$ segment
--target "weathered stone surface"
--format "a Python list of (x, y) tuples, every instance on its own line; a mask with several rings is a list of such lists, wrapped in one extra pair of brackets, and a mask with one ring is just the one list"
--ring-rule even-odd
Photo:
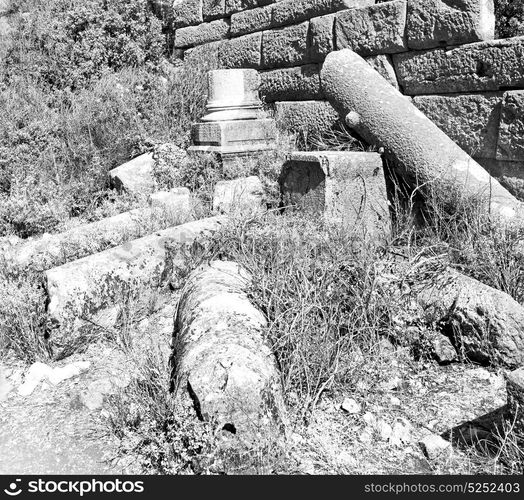
[(206, 22), (221, 18), (225, 16), (225, 0), (202, 0), (203, 2), (202, 8), (203, 20)]
[(452, 2), (448, 0), (410, 0), (408, 4), (407, 19), (407, 36), (409, 48), (420, 50), (433, 47), (457, 45), (480, 41), (493, 40), (495, 32), (495, 18), (493, 0), (464, 0)]
[(521, 434), (524, 433), (524, 369), (523, 367), (506, 374), (506, 384), (508, 399), (508, 416), (511, 422), (515, 424), (514, 428), (516, 432)]
[(309, 152), (291, 153), (283, 167), (281, 177), (281, 188), (284, 206), (297, 208), (307, 213), (323, 215), (329, 220), (339, 221), (357, 233), (366, 236), (382, 236), (389, 231), (390, 221), (386, 187), (381, 155), (374, 153), (340, 152), (319, 151), (321, 152)]
[(246, 213), (254, 213), (263, 211), (266, 207), (265, 200), (265, 193), (264, 188), (259, 178), (255, 176), (240, 178), (224, 181), (220, 181), (216, 184), (213, 197), (213, 211), (216, 213), (235, 213), (239, 212)]
[(279, 129), (292, 133), (300, 133), (310, 135), (321, 135), (330, 131), (339, 119), (339, 115), (334, 109), (329, 102), (325, 101), (283, 101), (275, 103), (275, 119)]
[(191, 26), (177, 29), (175, 33), (174, 48), (181, 48), (190, 47), (227, 38), (229, 31), (229, 19), (219, 19), (207, 23), (203, 23), (197, 26)]
[(283, 28), (266, 31), (263, 32), (262, 45), (262, 63), (263, 67), (268, 68), (291, 66), (305, 64), (308, 60), (307, 46), (308, 36), (309, 22), (304, 22), (300, 24)]
[(403, 0), (392, 0), (392, 1), (368, 7), (342, 11), (336, 15), (335, 26), (335, 44), (337, 49), (350, 48), (359, 54), (364, 56), (387, 53), (401, 52), (407, 50), (407, 45), (405, 37), (406, 9), (407, 2)]
[(395, 162), (404, 180), (414, 188), (422, 183), (430, 183), (442, 199), (456, 204), (456, 196), (462, 196), (466, 202), (471, 199), (484, 204), (486, 211), (509, 222), (521, 221), (523, 205), (505, 189), (405, 97), (367, 64), (360, 56), (350, 50), (343, 50), (329, 54), (322, 68), (321, 79), (324, 92), (337, 111), (346, 118), (346, 124), (357, 131), (368, 143), (384, 148), (385, 156)]
[(208, 122), (195, 124), (192, 128), (192, 143), (195, 145), (204, 145), (228, 147), (229, 146), (234, 147), (240, 145), (261, 143), (266, 144), (274, 139), (273, 119), (257, 119), (255, 120), (237, 120), (214, 122)]
[(219, 66), (218, 60), (220, 47), (230, 41), (226, 40), (222, 40), (204, 44), (185, 50), (183, 58), (185, 63), (197, 66), (203, 61), (214, 61), (213, 67), (218, 68)]
[(319, 66), (315, 64), (301, 66), (260, 72), (261, 79), (260, 96), (268, 102), (273, 102), (279, 100), (314, 100), (323, 98), (323, 94), (321, 90), (320, 83)]
[(164, 193), (161, 200), (159, 194), (153, 195), (152, 208), (142, 208), (126, 212), (91, 223), (78, 226), (61, 233), (53, 234), (46, 234), (41, 237), (24, 241), (5, 252), (4, 257), (6, 262), (21, 269), (25, 269), (29, 267), (39, 270), (44, 270), (91, 254), (95, 252), (120, 245), (127, 241), (138, 238), (144, 235), (146, 231), (151, 232), (173, 225), (184, 223), (192, 219), (189, 189), (181, 188), (176, 191)]
[(202, 9), (202, 0), (174, 0), (172, 4), (173, 17), (172, 28), (177, 29), (183, 27), (199, 24), (203, 22)]
[(49, 301), (47, 310), (50, 323), (54, 325), (49, 341), (54, 350), (55, 355), (59, 355), (66, 346), (85, 334), (86, 330), (96, 327), (104, 329), (113, 328), (118, 321), (119, 311), (125, 303), (133, 303), (132, 313), (138, 319), (149, 313), (151, 295), (162, 285), (165, 273), (171, 263), (167, 262), (166, 244), (182, 248), (210, 234), (220, 227), (221, 218), (214, 217), (176, 226), (132, 241), (125, 244), (69, 263), (46, 271), (44, 275)]
[(496, 152), (500, 112), (503, 93), (492, 93), (430, 96), (418, 96), (413, 99), (413, 103), (431, 120), (466, 152), (476, 158), (494, 158)]
[(436, 434), (429, 434), (422, 439), (419, 444), (424, 452), (428, 459), (434, 460), (440, 457), (443, 453), (451, 451), (451, 443), (440, 436)]
[(175, 385), (178, 394), (188, 391), (199, 417), (216, 425), (216, 430), (228, 431), (249, 447), (259, 444), (261, 440), (279, 439), (284, 429), (285, 415), (280, 378), (274, 355), (264, 339), (263, 333), (268, 324), (265, 316), (250, 302), (248, 293), (252, 277), (242, 268), (235, 263), (226, 261), (214, 261), (197, 269), (190, 274), (181, 294), (176, 318), (173, 342), (174, 347)]
[(272, 27), (272, 14), (273, 4), (261, 7), (236, 13), (231, 16), (231, 35), (236, 36), (259, 31), (266, 30)]
[(493, 159), (478, 159), (478, 162), (494, 177), (512, 194), (519, 200), (524, 202), (524, 162), (516, 162), (504, 161)]
[(224, 42), (219, 46), (218, 55), (220, 67), (227, 68), (259, 68), (261, 64), (262, 33), (255, 33), (228, 40)]
[(524, 362), (524, 308), (507, 294), (479, 282), (453, 270), (448, 269), (429, 285), (415, 292), (417, 300), (431, 318), (448, 326), (449, 332), (458, 351), (463, 353), (476, 362), (498, 364), (511, 368), (520, 367)]
[(334, 50), (333, 28), (335, 17), (333, 14), (311, 19), (310, 24), (310, 42), (309, 51), (310, 60), (314, 62), (320, 62), (324, 60), (328, 53)]
[(520, 161), (524, 161), (524, 91), (511, 91), (505, 93), (502, 105), (500, 117), (500, 125), (496, 158), (500, 160)]
[(225, 0), (225, 7), (227, 15), (250, 9), (252, 9), (273, 3), (277, 0)]
[(394, 68), (391, 60), (391, 56), (384, 54), (383, 55), (371, 56), (365, 58), (366, 62), (391, 84), (391, 85), (397, 89), (399, 88)]
[(152, 154), (148, 153), (140, 156), (110, 171), (109, 174), (111, 186), (115, 189), (121, 192), (125, 192), (133, 194), (147, 194), (152, 192), (155, 188), (155, 184), (153, 176), (153, 168), (154, 162)]
[(495, 91), (505, 87), (518, 87), (524, 85), (524, 36), (515, 38), (470, 44), (448, 50), (441, 49), (393, 55), (393, 59), (397, 72), (399, 82), (405, 94), (411, 95), (479, 91)]
[(274, 26), (279, 26), (298, 23), (316, 17), (346, 9), (368, 6), (375, 4), (374, 0), (284, 0), (275, 3), (273, 7), (273, 20)]

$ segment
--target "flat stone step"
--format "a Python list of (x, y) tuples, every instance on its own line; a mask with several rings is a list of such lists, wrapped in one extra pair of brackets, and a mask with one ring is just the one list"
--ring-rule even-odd
[[(119, 246), (48, 270), (44, 274), (48, 298), (49, 342), (55, 356), (59, 356), (95, 329), (101, 331), (112, 331), (121, 317), (123, 307), (127, 305), (134, 320), (138, 320), (155, 310), (155, 298), (160, 292), (169, 271), (178, 258), (183, 263), (183, 249), (196, 242), (205, 239), (220, 227), (223, 217), (212, 217), (169, 228), (129, 242)], [(180, 255), (172, 251), (173, 247), (181, 249)], [(167, 252), (166, 245), (170, 245), (171, 251)]]
[(91, 223), (78, 226), (58, 234), (47, 234), (42, 237), (19, 242), (11, 246), (6, 245), (3, 254), (3, 259), (6, 264), (24, 269), (28, 267), (41, 271), (117, 246), (155, 231), (187, 222), (193, 219), (190, 192), (185, 188), (179, 188), (168, 192), (161, 192), (151, 195), (150, 206), (129, 211)]

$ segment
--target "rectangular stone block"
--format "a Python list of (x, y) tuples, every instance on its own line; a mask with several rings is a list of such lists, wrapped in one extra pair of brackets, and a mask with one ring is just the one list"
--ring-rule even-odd
[(247, 35), (225, 41), (220, 44), (218, 52), (219, 64), (221, 68), (260, 68), (261, 62), (262, 32)]
[(194, 145), (230, 147), (246, 144), (250, 145), (260, 143), (265, 144), (274, 139), (274, 121), (271, 119), (255, 119), (253, 120), (239, 120), (208, 122), (199, 123), (192, 126), (192, 141)]
[(203, 22), (202, 7), (202, 0), (174, 0), (172, 9), (173, 11), (173, 20), (172, 25), (173, 29), (199, 24)]
[(385, 55), (370, 56), (365, 58), (366, 61), (393, 86), (398, 89), (398, 84), (397, 79), (391, 58), (391, 56), (384, 54)]
[(213, 20), (225, 17), (225, 0), (203, 0), (203, 20), (207, 22)]
[(328, 101), (310, 100), (305, 101), (281, 101), (275, 103), (275, 119), (279, 130), (283, 130), (289, 133), (302, 134), (320, 136), (327, 133), (332, 129), (339, 119), (339, 115)]
[(236, 13), (231, 16), (231, 35), (236, 36), (259, 31), (266, 30), (272, 27), (272, 13), (273, 5), (268, 5), (253, 9)]
[(281, 179), (281, 189), (284, 207), (292, 207), (313, 215), (322, 215), (328, 220), (339, 222), (361, 235), (374, 237), (389, 232), (390, 226), (390, 217), (382, 159), (378, 153), (339, 152), (322, 151), (291, 153), (283, 167)]
[(470, 44), (448, 50), (438, 49), (394, 55), (393, 59), (399, 83), (404, 93), (410, 95), (481, 91), (496, 91), (506, 87), (524, 87), (524, 36), (515, 38)]
[(318, 64), (311, 64), (297, 67), (280, 69), (269, 71), (264, 71), (260, 73), (261, 79), (260, 96), (267, 102), (273, 102), (279, 100), (293, 101), (296, 100), (316, 100), (323, 99), (320, 82), (320, 69)]
[(316, 17), (346, 9), (369, 6), (374, 4), (375, 0), (283, 0), (274, 4), (273, 9), (273, 20), (274, 26), (281, 26), (291, 24), (295, 24)]
[(304, 22), (300, 24), (272, 30), (264, 31), (262, 41), (262, 66), (266, 68), (284, 67), (300, 65), (308, 62), (308, 49), (307, 51), (308, 40), (309, 22)]
[(488, 171), (490, 175), (497, 179), (508, 191), (518, 199), (524, 202), (524, 162), (517, 162), (483, 158), (476, 159), (480, 165)]
[(342, 11), (336, 15), (335, 26), (335, 45), (337, 50), (349, 48), (363, 56), (387, 53), (395, 53), (407, 50), (405, 31), (407, 4), (406, 0), (394, 0), (367, 7)]
[(335, 14), (312, 18), (310, 24), (310, 43), (309, 50), (310, 60), (314, 62), (322, 62), (330, 52), (334, 50), (334, 38), (333, 34)]
[(184, 51), (184, 55), (183, 57), (184, 63), (186, 63), (198, 66), (204, 61), (208, 61), (211, 65), (217, 69), (220, 69), (218, 59), (219, 61), (219, 47), (227, 42), (227, 40), (221, 40), (196, 46)]
[(475, 158), (494, 158), (496, 153), (499, 121), (503, 93), (486, 93), (481, 94), (446, 95), (436, 96), (418, 96), (413, 99), (413, 103), (442, 130), (465, 151)]
[(220, 19), (207, 23), (203, 23), (197, 26), (193, 26), (180, 28), (175, 31), (175, 35), (174, 48), (181, 48), (190, 47), (227, 38), (229, 31), (229, 19)]
[(495, 33), (495, 17), (493, 0), (464, 0), (452, 2), (448, 0), (410, 0), (408, 4), (407, 19), (407, 36), (409, 48), (420, 50), (433, 47), (457, 45), (494, 39)]
[(524, 161), (524, 89), (517, 91), (510, 91), (505, 93), (502, 104), (500, 118), (500, 124), (496, 157), (498, 160)]
[(275, 2), (277, 0), (225, 0), (225, 9), (226, 15), (228, 15), (239, 12), (270, 4)]

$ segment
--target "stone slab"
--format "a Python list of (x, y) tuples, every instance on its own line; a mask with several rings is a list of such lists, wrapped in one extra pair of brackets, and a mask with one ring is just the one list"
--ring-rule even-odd
[(281, 188), (284, 207), (293, 207), (307, 213), (323, 215), (327, 220), (339, 222), (363, 236), (373, 236), (384, 235), (390, 229), (390, 217), (382, 159), (378, 153), (338, 152), (320, 151), (322, 152), (291, 153), (283, 167), (281, 178)]
[(225, 41), (221, 43), (218, 49), (218, 60), (221, 68), (260, 68), (261, 62), (262, 32), (247, 35)]
[(261, 212), (266, 209), (265, 198), (265, 190), (259, 178), (255, 176), (251, 176), (218, 182), (215, 187), (213, 197), (213, 211), (220, 214), (229, 213), (254, 213)]
[(173, 17), (172, 28), (176, 29), (203, 23), (202, 6), (203, 0), (174, 0), (172, 5)]
[(329, 132), (339, 120), (339, 115), (334, 109), (328, 101), (309, 100), (307, 101), (281, 101), (275, 103), (275, 118), (278, 128), (289, 133), (295, 133), (319, 136)]
[(109, 171), (109, 175), (111, 187), (119, 191), (134, 194), (147, 194), (153, 192), (155, 188), (155, 182), (153, 176), (153, 168), (154, 162), (152, 154), (148, 153), (140, 156), (116, 168)]
[(225, 16), (225, 0), (203, 0), (202, 12), (204, 21), (207, 22), (221, 18)]
[(490, 42), (481, 42), (450, 49), (438, 49), (394, 55), (393, 59), (400, 86), (405, 94), (412, 95), (449, 93), (479, 91), (495, 91), (509, 87), (524, 87), (524, 37), (515, 37), (510, 39), (497, 40)]
[(500, 117), (500, 124), (496, 157), (498, 160), (524, 161), (524, 90), (506, 92), (503, 99)]
[(480, 41), (492, 40), (495, 36), (495, 17), (493, 0), (464, 0), (452, 2), (448, 0), (410, 0), (408, 4), (406, 29), (409, 48), (418, 50), (441, 46), (447, 46), (458, 45)]
[(190, 47), (227, 38), (229, 33), (229, 19), (220, 19), (210, 22), (201, 24), (197, 26), (191, 26), (177, 29), (175, 33), (174, 48), (183, 48)]
[(394, 87), (398, 90), (398, 83), (396, 75), (390, 55), (382, 54), (383, 55), (370, 56), (365, 58), (366, 61)]
[(368, 7), (342, 11), (336, 15), (335, 26), (335, 45), (337, 50), (349, 48), (363, 56), (407, 51), (407, 44), (405, 36), (405, 29), (407, 6), (406, 0), (393, 0), (388, 2), (378, 4)]
[(503, 94), (491, 92), (480, 94), (460, 94), (425, 96), (416, 96), (413, 100), (414, 104), (445, 133), (465, 151), (475, 158), (494, 158), (496, 153), (500, 113), (502, 102)]
[(311, 19), (310, 24), (310, 37), (309, 56), (311, 61), (316, 62), (320, 62), (324, 60), (328, 53), (334, 50), (334, 27), (335, 15), (331, 14)]
[(225, 11), (226, 15), (230, 15), (239, 12), (255, 8), (273, 3), (277, 0), (225, 0)]
[(272, 17), (273, 5), (268, 5), (236, 13), (231, 16), (231, 36), (237, 36), (254, 32), (270, 29), (273, 25)]
[(274, 140), (275, 136), (275, 131), (274, 120), (270, 119), (257, 119), (255, 120), (237, 120), (199, 123), (192, 126), (192, 143), (195, 145), (221, 146), (225, 147), (229, 146), (248, 145), (261, 143), (266, 144)]
[(318, 64), (311, 64), (307, 65), (260, 72), (261, 79), (260, 96), (267, 102), (273, 102), (279, 100), (316, 100), (324, 98), (321, 90), (319, 68)]
[(297, 25), (272, 30), (264, 31), (262, 41), (262, 66), (265, 68), (271, 68), (295, 66), (308, 63), (308, 52), (307, 47), (309, 26), (309, 22), (304, 22)]

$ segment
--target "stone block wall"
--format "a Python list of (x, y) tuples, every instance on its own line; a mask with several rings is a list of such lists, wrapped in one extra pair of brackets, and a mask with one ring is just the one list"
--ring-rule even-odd
[(515, 194), (524, 200), (524, 36), (494, 40), (496, 11), (492, 0), (174, 0), (171, 13), (175, 53), (186, 61), (198, 62), (204, 55), (214, 54), (219, 68), (256, 68), (262, 76), (261, 96), (275, 107), (277, 121), (281, 127), (293, 130), (299, 126), (319, 130), (330, 127), (338, 118), (322, 95), (320, 70), (327, 53), (348, 47), (362, 56), (393, 85), (409, 98), (456, 142), (503, 182)]

